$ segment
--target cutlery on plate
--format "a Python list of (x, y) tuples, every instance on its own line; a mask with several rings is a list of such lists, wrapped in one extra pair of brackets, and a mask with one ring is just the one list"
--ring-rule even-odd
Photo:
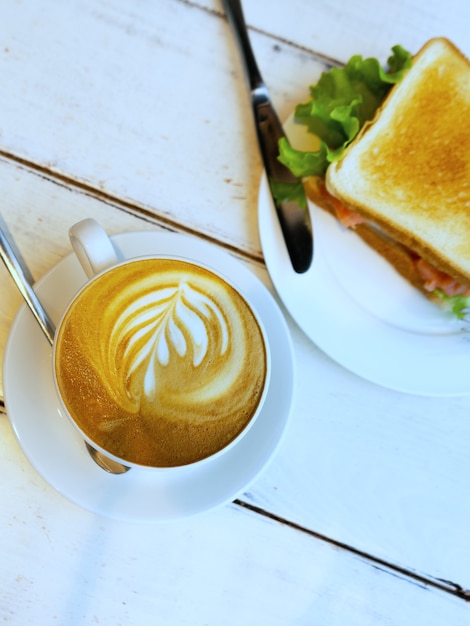
[[(42, 330), (50, 345), (52, 346), (54, 341), (55, 327), (36, 294), (33, 288), (34, 281), (31, 273), (26, 263), (14, 242), (2, 217), (0, 215), (0, 255), (15, 283)], [(101, 468), (110, 473), (117, 474), (127, 472), (130, 468), (109, 458), (101, 453), (85, 442), (86, 447), (91, 457)]]
[[(292, 265), (296, 273), (303, 273), (309, 269), (313, 256), (313, 231), (302, 181), (291, 173), (278, 159), (278, 143), (280, 138), (286, 135), (272, 104), (269, 93), (260, 72), (249, 40), (240, 0), (221, 0), (238, 44), (248, 81), (256, 130), (261, 154), (275, 208)], [(296, 199), (292, 199), (284, 193), (286, 189), (296, 189)]]

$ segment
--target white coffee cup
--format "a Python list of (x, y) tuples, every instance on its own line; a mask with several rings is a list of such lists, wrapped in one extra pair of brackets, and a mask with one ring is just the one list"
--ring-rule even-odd
[(98, 451), (127, 466), (169, 471), (205, 462), (225, 453), (245, 436), (261, 412), (269, 384), (271, 366), (269, 342), (260, 317), (239, 289), (214, 269), (188, 258), (158, 255), (119, 260), (109, 236), (95, 220), (87, 219), (70, 228), (71, 243), (88, 279), (69, 304), (56, 329), (53, 352), (53, 374), (62, 412), (69, 418), (85, 440)]

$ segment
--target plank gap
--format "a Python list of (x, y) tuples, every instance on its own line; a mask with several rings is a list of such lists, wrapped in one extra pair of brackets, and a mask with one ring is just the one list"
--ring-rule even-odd
[(44, 166), (4, 150), (0, 150), (0, 157), (9, 162), (13, 162), (16, 166), (50, 182), (68, 190), (72, 190), (99, 201), (121, 211), (153, 224), (161, 226), (169, 230), (195, 236), (205, 241), (219, 246), (241, 258), (264, 266), (264, 259), (261, 253), (255, 253), (240, 249), (236, 246), (220, 240), (213, 236), (203, 233), (180, 222), (172, 220), (161, 214), (155, 213), (144, 207), (122, 199), (108, 192), (62, 173), (51, 170)]
[(344, 543), (276, 515), (257, 506), (238, 499), (233, 502), (238, 506), (270, 519), (281, 524), (308, 535), (318, 540), (345, 551), (370, 563), (372, 567), (390, 574), (391, 575), (402, 577), (423, 587), (431, 587), (450, 594), (469, 603), (470, 601), (470, 589), (466, 589), (457, 583), (447, 580), (425, 575), (387, 561)]
[[(298, 50), (311, 56), (317, 61), (325, 65), (327, 69), (344, 66), (345, 62), (305, 46), (298, 44), (291, 40), (272, 33), (260, 28), (247, 23), (246, 25), (248, 30), (268, 38), (276, 41), (293, 49)], [(215, 16), (219, 17), (223, 19), (227, 19), (226, 14), (222, 11), (221, 11), (207, 7), (203, 7), (189, 0), (177, 0), (183, 5), (198, 9)]]

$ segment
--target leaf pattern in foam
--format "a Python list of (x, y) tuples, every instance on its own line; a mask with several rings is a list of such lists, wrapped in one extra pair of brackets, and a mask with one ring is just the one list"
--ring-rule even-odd
[[(158, 367), (167, 367), (174, 353), (182, 358), (192, 355), (192, 361), (194, 368), (200, 366), (209, 353), (213, 354), (213, 347), (209, 346), (209, 341), (216, 335), (219, 339), (220, 345), (216, 346), (218, 354), (223, 355), (227, 350), (229, 343), (229, 329), (224, 315), (217, 303), (205, 294), (186, 282), (182, 282), (177, 286), (154, 290), (139, 298), (121, 312), (111, 338), (111, 345), (115, 346), (116, 355), (124, 345), (123, 358), (123, 374), (128, 381), (137, 378), (143, 381), (142, 388), (136, 390), (130, 385), (126, 385), (128, 397), (133, 400), (138, 400), (138, 396), (143, 395), (150, 401), (155, 400), (157, 389), (157, 373)], [(209, 331), (209, 325), (216, 319), (219, 332), (215, 334)], [(144, 375), (136, 377), (136, 372)]]

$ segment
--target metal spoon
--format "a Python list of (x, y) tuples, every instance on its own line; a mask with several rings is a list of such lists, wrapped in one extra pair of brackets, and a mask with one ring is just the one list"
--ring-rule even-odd
[[(15, 283), (33, 314), (49, 343), (52, 347), (54, 341), (55, 327), (33, 289), (33, 285), (34, 281), (31, 273), (13, 240), (3, 219), (0, 214), (0, 255)], [(115, 474), (121, 474), (126, 472), (131, 468), (109, 458), (85, 442), (86, 447), (91, 457), (101, 468), (110, 473)]]

